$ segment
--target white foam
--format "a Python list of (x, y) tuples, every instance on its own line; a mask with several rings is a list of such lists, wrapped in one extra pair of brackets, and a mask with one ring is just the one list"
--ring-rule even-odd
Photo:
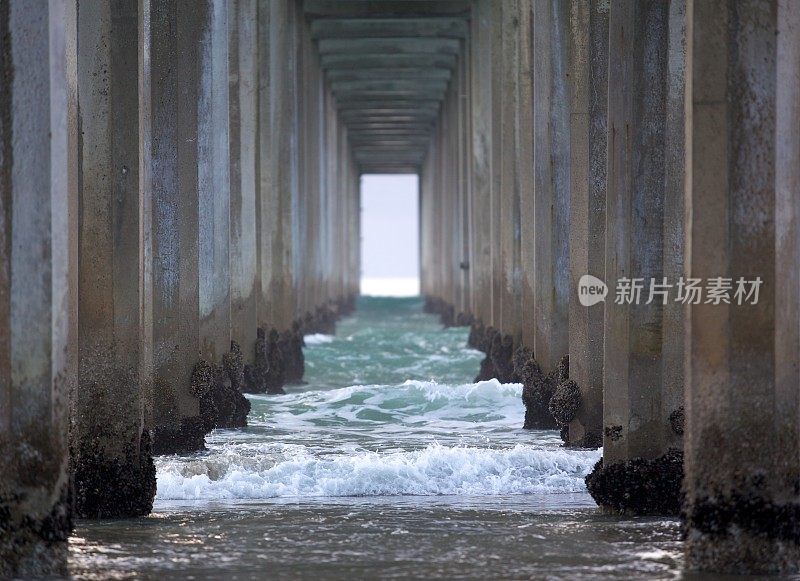
[(317, 334), (304, 335), (304, 340), (306, 345), (315, 345), (326, 344), (330, 343), (334, 341), (334, 336), (322, 334), (317, 333)]
[(324, 497), (414, 495), (424, 496), (447, 495), (466, 495), (473, 496), (579, 492), (585, 490), (583, 479), (600, 456), (600, 451), (568, 451), (519, 444), (510, 449), (490, 449), (462, 446), (445, 446), (435, 443), (417, 451), (371, 452), (365, 450), (317, 455), (304, 446), (283, 447), (279, 450), (264, 449), (262, 455), (240, 454), (232, 446), (223, 456), (199, 457), (191, 460), (170, 458), (160, 460), (158, 468), (158, 498), (164, 500), (226, 499), (262, 499), (278, 497)]
[(428, 381), (409, 380), (398, 386), (363, 385), (326, 390), (292, 393), (280, 396), (251, 396), (254, 406), (248, 423), (253, 426), (280, 427), (297, 431), (313, 430), (316, 425), (336, 420), (346, 424), (357, 425), (372, 421), (369, 417), (379, 417), (384, 426), (399, 425), (413, 426), (415, 430), (422, 426), (455, 430), (466, 433), (479, 425), (484, 429), (497, 428), (518, 429), (524, 423), (524, 407), (521, 402), (522, 384), (502, 384), (493, 379), (472, 384), (451, 385)]

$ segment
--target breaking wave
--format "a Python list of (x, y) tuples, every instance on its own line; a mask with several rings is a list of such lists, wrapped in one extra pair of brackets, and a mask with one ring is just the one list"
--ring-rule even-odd
[(460, 446), (446, 446), (434, 443), (416, 451), (374, 452), (363, 450), (320, 455), (301, 445), (262, 449), (237, 447), (210, 458), (201, 457), (189, 462), (173, 460), (161, 461), (158, 472), (158, 498), (162, 500), (227, 499), (263, 499), (279, 497), (325, 497), (414, 495), (418, 496), (459, 495), (473, 496), (579, 492), (585, 490), (583, 479), (601, 455), (599, 451), (569, 451), (519, 444), (510, 449), (490, 449)]

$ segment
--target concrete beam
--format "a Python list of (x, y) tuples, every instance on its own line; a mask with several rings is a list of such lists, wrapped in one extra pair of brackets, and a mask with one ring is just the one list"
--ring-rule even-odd
[(359, 167), (360, 172), (363, 174), (418, 174), (420, 170), (419, 165), (403, 164), (398, 164), (394, 165), (390, 164), (372, 164), (362, 163)]
[(397, 108), (393, 109), (369, 109), (345, 111), (340, 114), (340, 118), (346, 123), (351, 121), (381, 119), (397, 117), (413, 117), (421, 119), (436, 119), (438, 115), (438, 109), (419, 110), (414, 108)]
[(424, 89), (395, 90), (383, 91), (353, 90), (351, 91), (343, 90), (333, 93), (338, 102), (360, 97), (364, 99), (387, 100), (401, 100), (408, 99), (431, 100), (440, 100), (444, 98), (444, 90), (436, 90)]
[(451, 76), (451, 70), (447, 68), (432, 68), (414, 67), (396, 69), (379, 67), (358, 69), (346, 68), (340, 69), (334, 68), (327, 70), (326, 79), (331, 82), (345, 81), (382, 80), (418, 80), (429, 81), (433, 80), (448, 81)]
[(141, 208), (149, 208), (149, 191), (140, 190), (139, 105), (139, 25), (137, 4), (86, 0), (79, 4), (77, 22), (77, 84), (80, 137), (77, 172), (80, 184), (79, 285), (79, 383), (74, 404), (72, 444), (76, 511), (82, 517), (100, 518), (141, 516), (150, 513), (156, 489), (149, 426), (152, 382), (151, 350), (152, 333), (146, 307), (152, 304), (151, 288), (142, 250), (150, 225), (150, 215)]
[(327, 38), (318, 41), (318, 49), (321, 55), (332, 54), (352, 54), (356, 55), (369, 54), (403, 55), (414, 54), (429, 54), (458, 55), (460, 51), (460, 43), (457, 39), (434, 38), (397, 37), (399, 38), (363, 38), (349, 39)]
[(424, 152), (409, 150), (384, 148), (378, 149), (359, 149), (355, 148), (353, 153), (354, 157), (357, 161), (404, 162), (421, 162), (424, 156)]
[(430, 17), (426, 18), (360, 18), (342, 19), (334, 18), (313, 20), (310, 24), (311, 36), (316, 39), (329, 38), (366, 38), (397, 37), (419, 37), (452, 38), (461, 39), (466, 37), (468, 21), (463, 18)]
[[(688, 275), (705, 281), (719, 277), (731, 279), (730, 304), (693, 304), (687, 314), (686, 387), (687, 419), (685, 476), (686, 568), (693, 570), (764, 576), (797, 573), (800, 566), (797, 483), (800, 479), (800, 428), (797, 411), (800, 404), (800, 229), (800, 130), (800, 4), (791, 1), (774, 0), (757, 3), (723, 2), (694, 2), (689, 4), (688, 85), (692, 90), (688, 102), (687, 147), (690, 154), (686, 197), (688, 221), (686, 231)], [(761, 278), (759, 295), (740, 304), (735, 295), (740, 279), (748, 282)]]
[(394, 79), (388, 80), (373, 80), (334, 81), (330, 83), (330, 87), (335, 94), (348, 94), (361, 93), (368, 94), (372, 92), (392, 93), (395, 92), (432, 92), (437, 93), (444, 92), (447, 88), (447, 81), (434, 79), (430, 80), (425, 79), (411, 80)]
[(421, 127), (413, 127), (409, 128), (405, 127), (401, 124), (396, 125), (398, 126), (382, 127), (375, 129), (369, 127), (355, 128), (348, 126), (348, 136), (351, 138), (361, 135), (380, 136), (410, 136), (419, 137), (431, 135), (431, 124)]
[(355, 0), (306, 0), (303, 5), (306, 17), (310, 19), (317, 18), (424, 18), (439, 17), (468, 16), (470, 12), (470, 2), (466, 0), (437, 0), (421, 2), (414, 0), (398, 0), (390, 2)]
[(398, 99), (388, 100), (361, 98), (356, 97), (346, 101), (336, 102), (336, 110), (343, 111), (370, 109), (378, 109), (407, 108), (425, 110), (434, 110), (438, 111), (441, 105), (440, 101), (436, 100)]
[[(387, 114), (385, 115), (354, 115), (350, 118), (355, 126), (373, 123), (393, 124), (399, 126), (404, 123), (417, 124), (422, 124), (426, 122), (432, 124), (436, 116), (431, 114), (427, 115), (421, 114), (407, 115)], [(346, 123), (347, 118), (343, 118)]]
[(351, 138), (351, 144), (356, 148), (366, 146), (372, 148), (391, 148), (400, 147), (406, 149), (423, 149), (431, 141), (427, 138), (417, 139), (411, 139), (407, 138), (401, 139), (379, 139), (369, 138), (363, 139)]
[(320, 64), (323, 69), (359, 69), (392, 68), (396, 69), (411, 68), (440, 68), (451, 69), (455, 67), (457, 59), (457, 54), (436, 54), (415, 52), (408, 54), (371, 53), (350, 54), (340, 53), (322, 54)]
[(357, 142), (358, 140), (375, 139), (379, 139), (383, 138), (390, 139), (429, 139), (431, 136), (430, 132), (425, 132), (421, 131), (417, 132), (412, 131), (392, 130), (383, 130), (385, 131), (372, 132), (368, 131), (350, 132), (350, 142)]
[(77, 327), (76, 286), (77, 182), (72, 171), (77, 137), (74, 96), (75, 46), (75, 3), (53, 3), (12, 0), (0, 7), (0, 77), (6, 82), (0, 90), (0, 492), (0, 578), (67, 577), (67, 539), (72, 529), (68, 443), (70, 395), (75, 390)]
[(421, 122), (415, 118), (413, 121), (390, 123), (383, 121), (370, 121), (366, 122), (360, 121), (354, 121), (347, 124), (348, 132), (355, 132), (363, 130), (377, 131), (388, 130), (408, 130), (427, 131), (431, 130), (433, 126), (433, 122)]

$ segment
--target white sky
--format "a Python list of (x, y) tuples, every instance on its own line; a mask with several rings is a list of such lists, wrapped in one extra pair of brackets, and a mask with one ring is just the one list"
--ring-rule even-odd
[(419, 259), (418, 200), (418, 177), (414, 175), (363, 175), (361, 181), (361, 217), (362, 239), (361, 249), (362, 271), (362, 294), (401, 295), (418, 294)]

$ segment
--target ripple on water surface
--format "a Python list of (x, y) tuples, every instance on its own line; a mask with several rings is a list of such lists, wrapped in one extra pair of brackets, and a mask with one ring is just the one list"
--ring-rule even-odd
[(158, 493), (154, 515), (134, 522), (80, 523), (71, 544), (73, 574), (79, 577), (196, 578), (250, 578), (302, 576), (332, 578), (374, 577), (553, 578), (674, 578), (680, 563), (677, 521), (652, 519), (616, 519), (598, 515), (582, 481), (601, 454), (597, 451), (562, 449), (557, 432), (524, 432), (520, 385), (492, 381), (471, 383), (483, 354), (465, 347), (467, 329), (443, 329), (435, 317), (422, 313), (421, 300), (364, 298), (355, 315), (339, 323), (336, 336), (314, 335), (306, 337), (306, 385), (289, 387), (283, 396), (252, 396), (248, 429), (216, 431), (208, 437), (208, 450), (191, 456), (158, 458)]

